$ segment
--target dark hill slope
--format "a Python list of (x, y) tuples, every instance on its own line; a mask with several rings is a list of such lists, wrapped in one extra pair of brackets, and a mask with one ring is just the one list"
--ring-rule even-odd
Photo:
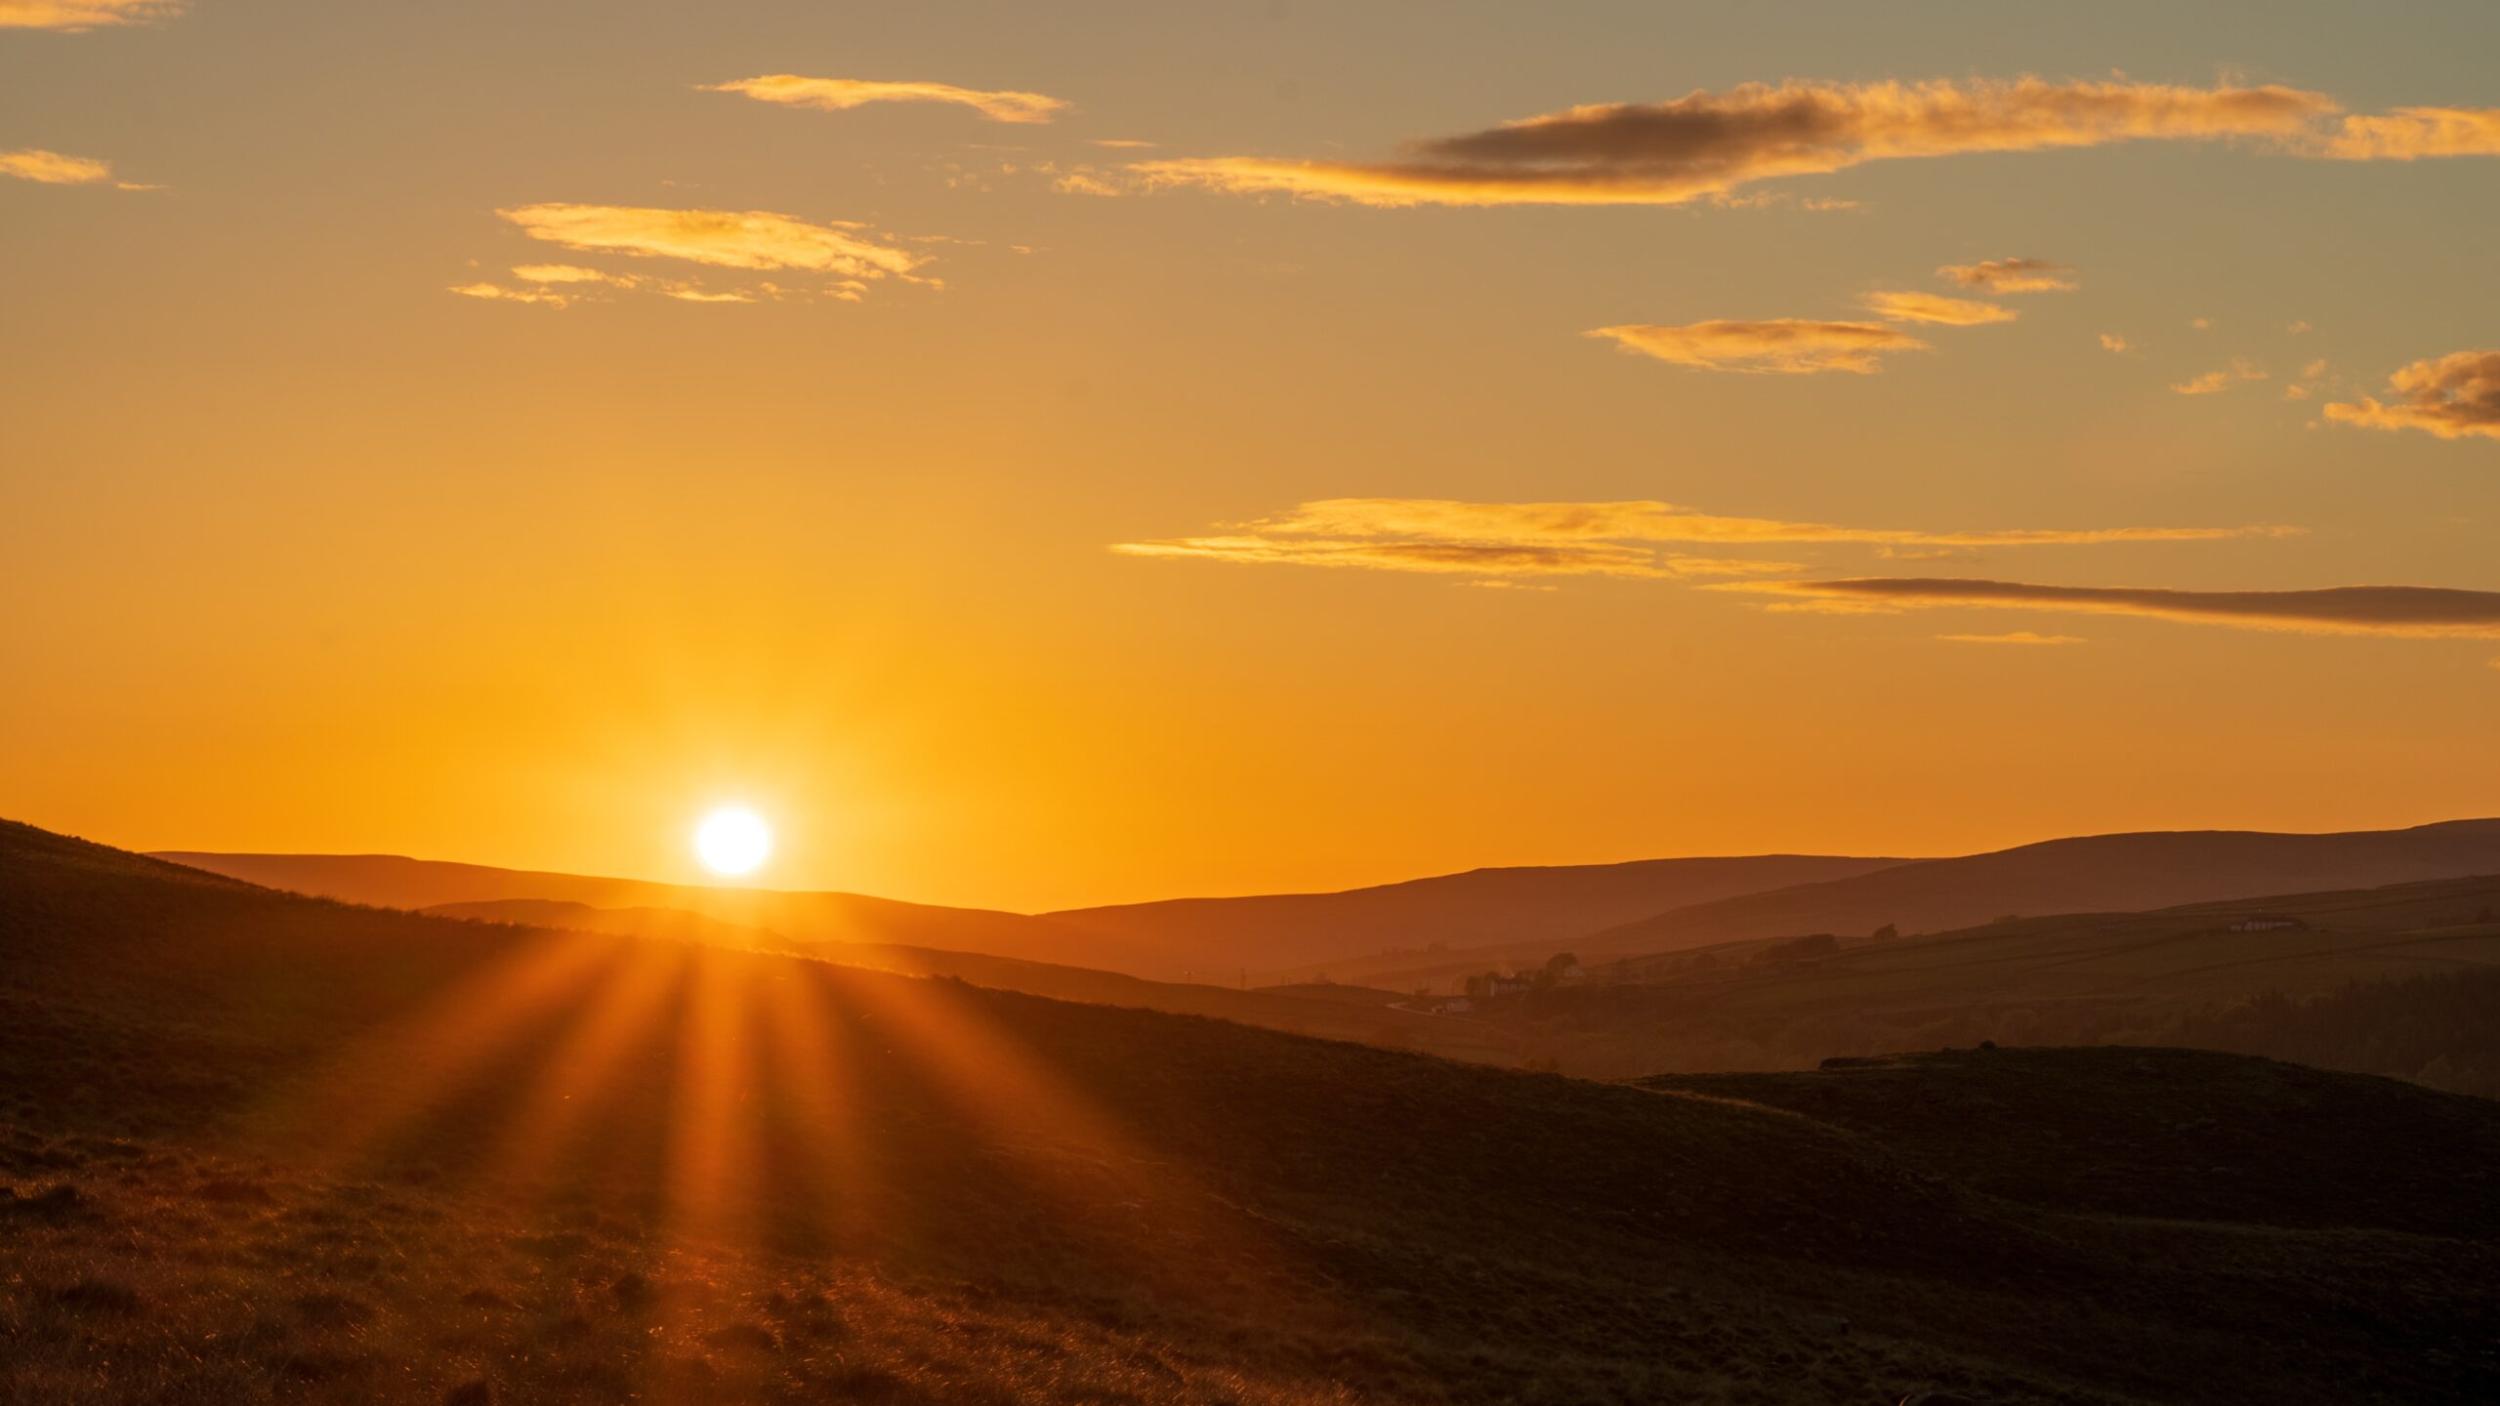
[(0, 1175), (15, 1184), (0, 1245), (0, 1399), (437, 1401), (471, 1378), (493, 1399), (1003, 1401), (1878, 1401), (1933, 1387), (1992, 1401), (2347, 1401), (2355, 1381), (2397, 1401), (2488, 1399), (2489, 1247), (2462, 1237), (2181, 1227), (2058, 1214), (1980, 1195), (1888, 1152), (1882, 1136), (1739, 1102), (1491, 1070), (1157, 1013), (1075, 1005), (780, 956), (584, 933), (537, 933), (289, 898), (11, 826), (0, 833)]
[(2107, 913), (2334, 888), (2354, 888), (2500, 872), (2500, 820), (2466, 820), (2403, 830), (2310, 835), (2249, 832), (2161, 832), (2070, 838), (1966, 857), (1905, 862), (1859, 875), (1679, 907), (1562, 943), (1506, 943), (1429, 955), (1401, 954), (1335, 965), (1332, 977), (1398, 989), (1430, 984), (1447, 989), (1468, 973), (1537, 963), (1566, 946), (1586, 962), (1655, 955), (1721, 943), (1822, 933), (1865, 934), (1888, 924), (1907, 934), (1962, 929), (2014, 914)]
[(2491, 1240), (2500, 1237), (2500, 1124), (2489, 1101), (2245, 1056), (2171, 1048), (1967, 1050), (1843, 1060), (1811, 1073), (1668, 1075), (1640, 1081), (1643, 1087), (1733, 1098), (1793, 1111), (1879, 1140), (1912, 1163), (1993, 1195), (2063, 1211), (2321, 1228), (2364, 1227)]
[(1268, 974), (1396, 951), (1420, 952), (1434, 944), (1461, 949), (1493, 943), (1566, 944), (1583, 935), (1678, 907), (1749, 893), (1865, 873), (1902, 862), (1877, 858), (1773, 855), (1749, 857), (1664, 859), (1601, 865), (1491, 868), (1337, 892), (1181, 899), (1063, 911), (1045, 915), (1056, 922), (1167, 953), (1172, 961), (1193, 964), (1200, 979), (1228, 979), (1241, 969)]
[(1968, 928), (2011, 914), (2124, 912), (2269, 894), (2367, 888), (2422, 880), (2500, 873), (2500, 819), (2450, 822), (2401, 830), (2310, 835), (2249, 832), (2156, 832), (2061, 839), (1982, 855), (1915, 862), (1864, 875), (1683, 908), (1609, 930), (1590, 943), (1607, 954), (1673, 950), (1713, 942), (1820, 932), (1863, 933), (1890, 923), (1906, 933)]
[[(1894, 938), (1776, 939), (1719, 945), (1601, 967), (1605, 980), (1478, 1003), (1473, 1020), (1499, 1029), (1524, 1057), (1592, 1078), (1743, 1069), (1809, 1069), (1825, 1057), (1980, 1043), (2036, 1045), (2188, 1045), (2299, 1058), (2322, 1067), (2416, 1079), (2458, 1092), (2500, 1091), (2500, 1009), (2483, 974), (2500, 975), (2500, 877), (2432, 880), (2365, 890), (2283, 895), (2132, 913), (2019, 918), (1959, 931)], [(2333, 1000), (2310, 1015), (2298, 1003)]]

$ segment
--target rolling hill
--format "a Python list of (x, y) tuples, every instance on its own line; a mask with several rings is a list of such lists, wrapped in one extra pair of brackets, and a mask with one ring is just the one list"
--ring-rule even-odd
[[(2075, 914), (2013, 919), (1953, 932), (1892, 938), (1754, 940), (1618, 962), (1597, 983), (1481, 1002), (1472, 1018), (1502, 1028), (1523, 1054), (1575, 1073), (1614, 1077), (1666, 1070), (1807, 1069), (1825, 1057), (1984, 1041), (2067, 1044), (2199, 1042), (2263, 1053), (2277, 1050), (2272, 1006), (2380, 990), (2411, 979), (2473, 982), (2461, 987), (2381, 992), (2374, 1030), (2343, 1020), (2344, 1035), (2296, 1047), (2352, 1071), (2441, 1079), (2433, 1063), (2446, 1057), (2450, 1086), (2500, 1092), (2500, 1042), (2475, 1038), (2474, 1028), (2500, 1029), (2500, 877), (2436, 880), (2360, 890), (2270, 896), (2133, 913)], [(2407, 1028), (2407, 1005), (2482, 1013), (2448, 1020), (2439, 1032)]]
[[(1691, 904), (1581, 936), (1568, 945), (1585, 963), (1662, 953), (1726, 942), (1821, 933), (1864, 934), (1888, 925), (1908, 934), (1969, 928), (2007, 915), (2126, 912), (2271, 894), (2362, 888), (2424, 880), (2500, 873), (2500, 821), (2480, 818), (2396, 830), (2314, 834), (2246, 832), (2146, 832), (2061, 839), (1968, 857), (1912, 861), (1853, 876)], [(1394, 959), (1343, 964), (1337, 978), (1400, 989), (1422, 984), (1444, 985), (1475, 970), (1537, 963), (1563, 946), (1550, 943), (1506, 943), (1422, 960)]]
[(1227, 985), (1309, 963), (1503, 939), (1519, 934), (1558, 940), (1687, 904), (1806, 881), (1866, 872), (1898, 861), (1801, 856), (1663, 860), (1607, 865), (1489, 869), (1336, 893), (1177, 900), (1031, 916), (913, 904), (858, 895), (672, 885), (379, 855), (287, 855), (165, 851), (156, 857), (288, 891), (378, 906), (417, 909), (516, 901), (567, 903), (608, 910), (652, 909), (685, 912), (734, 925), (771, 929), (793, 943), (888, 943), (1053, 962), (1167, 980)]
[(607, 910), (644, 909), (688, 914), (737, 928), (770, 930), (794, 942), (897, 944), (1132, 971), (1161, 967), (1161, 954), (1114, 937), (1089, 934), (1039, 918), (990, 910), (923, 905), (856, 894), (676, 885), (380, 855), (285, 855), (165, 851), (154, 857), (284, 891), (366, 905), (414, 910), (456, 905), (529, 901)]
[(1243, 966), (1255, 975), (1358, 959), (1376, 965), (1384, 955), (1497, 943), (1566, 944), (1586, 934), (1677, 908), (1759, 891), (1859, 875), (1900, 863), (1897, 859), (1769, 855), (1733, 858), (1677, 858), (1598, 865), (1490, 868), (1337, 892), (1181, 899), (1054, 912), (1046, 915), (1054, 923), (1168, 952), (1196, 954), (1202, 976), (1229, 979)]
[[(1825, 1120), (1764, 1100), (1522, 1074), (1140, 1010), (1081, 1005), (715, 946), (454, 921), (309, 900), (11, 825), (0, 840), (0, 1398), (48, 1402), (846, 1400), (889, 1402), (1887, 1401), (1922, 1392), (1986, 1401), (2345, 1402), (2358, 1381), (2391, 1401), (2487, 1400), (2500, 1383), (2488, 1286), (2500, 1268), (2485, 1222), (2378, 1206), (2297, 1216), (2210, 1196), (2187, 1222), (2063, 1202), (1966, 1169), (1919, 1109), (1890, 1124), (1880, 1100)], [(2319, 1163), (2421, 1157), (2419, 1182), (2487, 1173), (2500, 1107), (2248, 1061), (2185, 1062), (2161, 1083), (2162, 1120), (2236, 1119), (2251, 1087), (2284, 1082), (2368, 1110), (2373, 1144), (2288, 1130), (2166, 1161), (2161, 1127), (2123, 1111), (2137, 1075), (2057, 1052), (2035, 1053), (2029, 1076), (2074, 1101), (2070, 1157), (2155, 1179), (2231, 1183), (2292, 1146)]]

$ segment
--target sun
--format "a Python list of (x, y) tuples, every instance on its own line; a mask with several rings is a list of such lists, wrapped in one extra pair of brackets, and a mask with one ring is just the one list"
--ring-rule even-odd
[(708, 870), (727, 877), (752, 873), (768, 859), (774, 846), (771, 826), (756, 812), (741, 806), (723, 806), (705, 815), (695, 829), (693, 843), (698, 858)]

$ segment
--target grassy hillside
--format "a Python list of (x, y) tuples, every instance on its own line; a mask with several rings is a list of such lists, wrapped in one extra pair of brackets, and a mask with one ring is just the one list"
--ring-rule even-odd
[(1878, 1139), (1909, 1161), (1996, 1196), (2066, 1212), (2319, 1228), (2360, 1226), (2424, 1234), (2500, 1238), (2500, 1145), (2488, 1102), (2385, 1081), (2334, 1076), (2292, 1064), (2191, 1050), (2110, 1048), (2098, 1050), (1978, 1049), (1848, 1060), (1811, 1072), (1658, 1076), (1643, 1087), (1738, 1099), (1789, 1110)]
[[(1523, 1054), (1580, 1073), (1617, 1077), (1666, 1070), (1810, 1068), (1824, 1057), (1978, 1042), (2071, 1044), (2200, 1042), (2260, 1053), (2297, 1053), (2358, 1071), (2420, 1078), (2436, 1058), (2485, 1052), (2469, 1007), (2500, 1029), (2500, 1003), (2473, 1000), (2489, 983), (2394, 1001), (2345, 1000), (2350, 1017), (2375, 1012), (2375, 1024), (2343, 1019), (2338, 1037), (2294, 1047), (2273, 1042), (2276, 1006), (2428, 974), (2454, 978), (2500, 971), (2500, 878), (2476, 878), (2206, 904), (2128, 914), (2081, 914), (2012, 920), (1931, 936), (1739, 943), (1601, 966), (1599, 985), (1512, 997), (1481, 1005), (1472, 1018), (1502, 1028)], [(2292, 919), (2298, 927), (2235, 932), (2233, 928), (2258, 915)], [(2407, 1006), (2455, 1006), (2459, 1012), (2425, 1026)]]
[(1200, 979), (1231, 977), (1238, 968), (1257, 974), (1315, 970), (1357, 959), (1373, 965), (1392, 953), (1411, 959), (1438, 950), (1512, 943), (1557, 944), (1666, 910), (1736, 895), (1855, 875), (1894, 865), (1898, 859), (1772, 855), (1751, 857), (1666, 859), (1602, 865), (1492, 868), (1331, 893), (1183, 899), (1065, 911), (1046, 915), (1056, 922), (1166, 952), (1194, 963)]
[[(35, 1402), (444, 1401), (1883, 1401), (1927, 1389), (1998, 1402), (2481, 1400), (2500, 1388), (2488, 1345), (2494, 1246), (2475, 1222), (2423, 1235), (2356, 1218), (2333, 1228), (2140, 1220), (1986, 1194), (1889, 1132), (1724, 1098), (1514, 1073), (1151, 1012), (1078, 1005), (766, 954), (576, 932), (534, 932), (306, 901), (11, 826), (0, 840), (0, 1322), (0, 1399)], [(2192, 1117), (2233, 1117), (2238, 1084), (2183, 1076), (2164, 1095)], [(2372, 1133), (2446, 1157), (2413, 1104), (2393, 1104)], [(2073, 1155), (2116, 1158), (2139, 1130), (2123, 1122)], [(2490, 1132), (2500, 1107), (2462, 1101), (2439, 1115)]]
[[(2244, 832), (2164, 832), (2071, 838), (1967, 857), (1904, 863), (1856, 876), (1688, 905), (1577, 939), (1570, 947), (1585, 962), (1678, 951), (1721, 943), (1822, 933), (1863, 935), (1889, 925), (1906, 934), (1964, 929), (2010, 915), (2126, 912), (2271, 894), (2311, 892), (2500, 873), (2500, 820), (2466, 820), (2400, 830), (2309, 835)], [(1403, 989), (1426, 983), (1441, 986), (1491, 966), (1534, 965), (1558, 949), (1553, 944), (1508, 944), (1485, 950), (1346, 965), (1337, 978)]]

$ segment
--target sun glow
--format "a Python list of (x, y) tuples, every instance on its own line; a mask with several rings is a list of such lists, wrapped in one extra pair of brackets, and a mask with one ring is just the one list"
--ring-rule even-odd
[(769, 859), (773, 845), (772, 829), (762, 817), (745, 807), (729, 806), (710, 811), (699, 823), (693, 836), (696, 855), (707, 870), (726, 876), (748, 875)]

